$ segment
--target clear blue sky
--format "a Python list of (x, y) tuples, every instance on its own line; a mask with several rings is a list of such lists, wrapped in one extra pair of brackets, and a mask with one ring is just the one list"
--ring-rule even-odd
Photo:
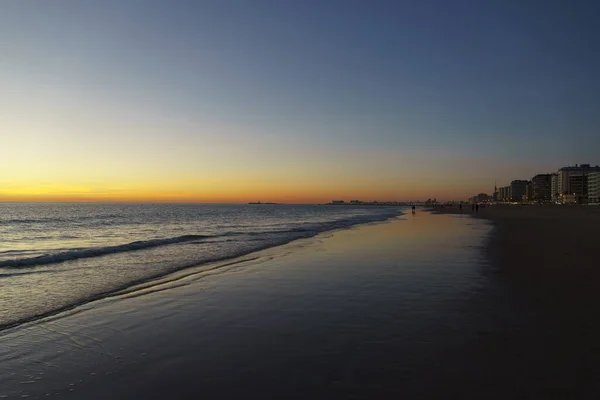
[(596, 1), (282, 1), (59, 1), (5, 1), (0, 2), (0, 131), (4, 142), (0, 154), (7, 162), (0, 165), (5, 197), (62, 195), (76, 199), (102, 192), (106, 197), (178, 196), (233, 201), (266, 193), (281, 199), (308, 201), (350, 196), (408, 199), (418, 197), (458, 198), (502, 184), (573, 163), (600, 163), (600, 2)]

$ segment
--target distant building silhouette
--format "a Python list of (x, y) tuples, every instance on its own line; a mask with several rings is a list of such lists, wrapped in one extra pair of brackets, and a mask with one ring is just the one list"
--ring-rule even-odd
[(551, 202), (552, 184), (552, 174), (538, 174), (533, 177), (531, 181), (531, 200), (538, 202)]
[(588, 199), (588, 181), (587, 176), (591, 173), (600, 172), (600, 166), (596, 166), (594, 167), (589, 164), (576, 164), (575, 166), (571, 166), (560, 168), (557, 172), (557, 180), (556, 187), (558, 195), (556, 200), (561, 203), (587, 203)]
[[(588, 164), (577, 164), (573, 166), (562, 167), (555, 173), (538, 174), (529, 180), (513, 180), (509, 186), (498, 187), (495, 181), (494, 186), (494, 194), (487, 199), (499, 202), (527, 202), (569, 204), (600, 204), (600, 165), (592, 166)], [(474, 203), (482, 203), (482, 194), (470, 197), (468, 201)]]
[(596, 204), (600, 203), (600, 172), (592, 172), (588, 174), (588, 203), (592, 204)]
[(510, 197), (511, 201), (522, 202), (527, 193), (528, 180), (515, 180), (511, 182), (510, 189)]
[(532, 181), (529, 181), (527, 182), (526, 193), (523, 197), (523, 201), (526, 202), (531, 202), (533, 199), (533, 186)]
[(509, 187), (500, 187), (498, 190), (498, 197), (497, 201), (502, 202), (508, 201), (509, 197)]
[(510, 186), (506, 186), (505, 188), (504, 186), (504, 196), (503, 201), (508, 202), (510, 202), (512, 199), (511, 192), (511, 188)]
[(558, 202), (560, 193), (560, 191), (558, 187), (558, 174), (556, 173), (552, 173), (551, 176), (551, 201), (554, 203)]
[(478, 203), (487, 202), (492, 199), (491, 198), (489, 195), (488, 195), (484, 193), (479, 193), (476, 197)]

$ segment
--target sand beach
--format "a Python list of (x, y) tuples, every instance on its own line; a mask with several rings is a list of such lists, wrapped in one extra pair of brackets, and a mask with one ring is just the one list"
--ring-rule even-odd
[(540, 300), (551, 301), (564, 297), (574, 300), (586, 301), (598, 297), (592, 294), (600, 289), (600, 260), (597, 255), (600, 244), (600, 207), (596, 206), (522, 205), (496, 205), (480, 208), (477, 213), (465, 206), (462, 211), (456, 207), (436, 209), (437, 213), (466, 215), (476, 218), (489, 220), (495, 225), (494, 234), (488, 244), (489, 258), (497, 267), (499, 273), (504, 274), (521, 283), (535, 296), (539, 296)]
[[(537, 232), (550, 231), (544, 209), (532, 220), (519, 210), (480, 210), (479, 218), (457, 215), (441, 215), (422, 211), (387, 222), (327, 233), (249, 255), (209, 270), (185, 270), (137, 291), (97, 301), (50, 318), (0, 333), (0, 394), (5, 398), (58, 396), (77, 399), (186, 398), (228, 399), (241, 397), (350, 399), (397, 398), (420, 399), (595, 398), (598, 388), (596, 303), (583, 304), (594, 297), (585, 291), (593, 288), (592, 266), (576, 268), (578, 276), (590, 278), (578, 285), (574, 276), (563, 278), (564, 288), (559, 290), (560, 267), (556, 264), (546, 277), (540, 264), (528, 270), (504, 264), (524, 248), (546, 248), (538, 241), (522, 248), (511, 242)], [(573, 220), (592, 221), (583, 210)], [(564, 252), (594, 248), (589, 247), (562, 247)], [(519, 260), (533, 260), (524, 253)]]

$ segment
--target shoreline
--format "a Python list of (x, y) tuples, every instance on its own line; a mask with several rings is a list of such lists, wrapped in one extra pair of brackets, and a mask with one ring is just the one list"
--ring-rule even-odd
[[(480, 306), (470, 301), (486, 283), (480, 279), (480, 247), (489, 227), (484, 222), (471, 227), (451, 218), (422, 213), (383, 223), (367, 224), (298, 241), (264, 251), (260, 258), (222, 270), (190, 276), (128, 296), (108, 299), (81, 308), (78, 312), (0, 333), (1, 395), (39, 397), (49, 394), (70, 394), (75, 398), (194, 398), (199, 392), (208, 398), (238, 398), (249, 394), (270, 398), (387, 398), (390, 392), (414, 397), (423, 390), (441, 391), (427, 381), (447, 382), (455, 373), (446, 365), (460, 359), (456, 353), (475, 335), (471, 323), (478, 318)], [(461, 312), (472, 305), (472, 312)]]
[[(539, 268), (526, 268), (528, 259), (504, 266), (519, 250), (515, 228), (526, 226), (518, 234), (526, 236), (564, 215), (524, 215), (522, 210), (496, 210), (474, 219), (421, 211), (386, 223), (367, 224), (328, 233), (263, 251), (258, 258), (224, 269), (193, 274), (127, 295), (90, 304), (79, 312), (0, 333), (0, 379), (4, 384), (0, 394), (38, 396), (73, 393), (74, 398), (191, 398), (202, 392), (207, 398), (235, 398), (250, 394), (272, 398), (427, 398), (500, 399), (526, 397), (531, 399), (588, 398), (600, 391), (597, 338), (600, 331), (595, 305), (582, 303), (583, 297), (567, 296), (573, 289), (569, 277), (561, 291), (549, 292), (556, 275), (539, 276)], [(571, 218), (577, 226), (580, 218), (595, 222), (588, 214)], [(494, 255), (502, 257), (490, 263)]]
[(502, 366), (502, 374), (497, 378), (518, 388), (514, 393), (528, 393), (523, 397), (539, 399), (557, 398), (585, 399), (597, 397), (600, 392), (600, 365), (600, 347), (597, 342), (600, 335), (600, 278), (599, 247), (600, 207), (571, 207), (555, 205), (537, 206), (495, 206), (480, 208), (479, 212), (449, 207), (431, 210), (435, 215), (461, 215), (489, 221), (494, 226), (485, 244), (485, 252), (492, 264), (492, 274), (503, 287), (502, 292), (507, 303), (513, 302), (513, 316), (506, 316), (512, 327), (497, 337), (491, 336), (475, 357), (484, 366), (483, 371), (489, 369), (498, 374), (488, 363), (493, 362)]
[[(248, 258), (258, 257), (265, 252), (295, 242), (316, 237), (321, 235), (374, 223), (385, 223), (405, 216), (408, 210), (398, 209), (396, 213), (390, 214), (380, 218), (370, 220), (352, 221), (348, 222), (344, 220), (341, 225), (333, 226), (323, 230), (310, 232), (303, 236), (283, 238), (274, 243), (270, 243), (249, 249), (238, 250), (230, 254), (207, 259), (200, 262), (187, 263), (168, 270), (156, 272), (97, 293), (93, 293), (74, 302), (58, 306), (52, 309), (16, 319), (0, 319), (0, 334), (33, 323), (65, 313), (71, 312), (89, 304), (137, 291), (141, 287), (145, 288), (163, 284), (182, 275), (199, 273), (228, 266), (239, 262), (243, 262)], [(121, 254), (147, 250), (159, 246), (139, 246), (139, 244), (167, 241), (171, 241), (175, 244), (186, 241), (191, 241), (212, 238), (217, 236), (184, 235), (177, 238), (159, 239), (150, 239), (145, 242), (135, 242), (83, 250), (69, 251), (55, 255), (28, 258), (19, 260), (0, 261), (0, 268), (5, 267), (18, 272), (22, 268), (28, 269), (84, 260), (116, 256)], [(5, 299), (0, 299), (0, 308), (11, 304)], [(72, 258), (64, 257), (72, 254), (78, 257)], [(138, 244), (139, 249), (129, 247)], [(172, 239), (187, 239), (178, 241)], [(19, 299), (15, 298), (13, 305)], [(7, 274), (0, 277), (10, 276)]]
[(462, 214), (458, 208), (450, 207), (431, 209), (431, 213), (461, 215), (490, 221), (493, 225), (494, 229), (487, 245), (491, 261), (498, 266), (498, 272), (525, 279), (539, 278), (544, 279), (562, 278), (562, 287), (567, 283), (577, 283), (570, 280), (565, 283), (564, 278), (570, 279), (569, 274), (577, 273), (577, 279), (587, 276), (592, 279), (577, 284), (594, 284), (600, 290), (600, 268), (592, 268), (598, 262), (597, 247), (600, 242), (600, 207), (574, 207), (549, 205), (541, 206), (516, 206), (496, 205), (482, 208), (477, 212), (463, 209)]
[[(494, 274), (506, 284), (510, 294), (524, 299), (539, 330), (547, 332), (546, 338), (541, 338), (558, 358), (569, 359), (576, 366), (580, 363), (588, 364), (600, 360), (600, 347), (595, 343), (600, 334), (600, 322), (596, 319), (600, 312), (600, 255), (598, 251), (600, 244), (600, 207), (589, 206), (573, 207), (555, 205), (537, 206), (495, 206), (480, 208), (479, 212), (463, 211), (463, 215), (490, 221), (494, 226), (484, 248), (494, 268)], [(434, 214), (461, 215), (459, 208), (446, 208), (433, 210)], [(595, 366), (596, 373), (600, 375), (600, 370)]]

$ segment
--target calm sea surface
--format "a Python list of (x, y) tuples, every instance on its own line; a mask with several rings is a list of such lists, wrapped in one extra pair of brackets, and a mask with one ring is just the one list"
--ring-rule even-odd
[(357, 224), (388, 220), (401, 214), (403, 208), (373, 207), (344, 207), (273, 205), (134, 205), (112, 204), (5, 204), (0, 205), (0, 328), (10, 326), (99, 298), (131, 286), (181, 269), (239, 256), (299, 239), (313, 236), (324, 231), (346, 228)]

